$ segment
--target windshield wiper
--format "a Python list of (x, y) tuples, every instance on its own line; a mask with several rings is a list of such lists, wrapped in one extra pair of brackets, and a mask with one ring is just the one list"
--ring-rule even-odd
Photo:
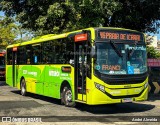
[(112, 47), (115, 51), (119, 57), (122, 57), (122, 53), (118, 50), (118, 48), (114, 42), (110, 40), (110, 43)]

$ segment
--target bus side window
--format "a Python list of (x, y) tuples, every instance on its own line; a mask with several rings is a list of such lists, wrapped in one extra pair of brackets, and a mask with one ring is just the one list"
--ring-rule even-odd
[(66, 43), (66, 50), (65, 55), (66, 63), (73, 64), (74, 64), (74, 43), (73, 38), (69, 38), (65, 41)]
[(39, 44), (34, 44), (32, 45), (33, 55), (33, 64), (41, 64), (41, 54), (42, 56), (41, 47), (41, 43), (37, 43)]
[(42, 63), (45, 64), (49, 64), (54, 63), (55, 52), (54, 51), (54, 45), (53, 41), (46, 41), (48, 42), (44, 42), (42, 45)]
[(7, 63), (8, 65), (12, 65), (12, 48), (8, 48), (10, 49), (7, 49)]
[[(33, 60), (32, 62), (32, 55), (33, 57), (32, 50), (32, 46), (31, 45), (27, 45), (26, 48), (26, 64), (32, 64)], [(29, 60), (30, 60), (30, 61), (29, 62)]]
[(26, 64), (26, 59), (27, 61), (26, 56), (26, 46), (20, 46), (18, 47), (17, 60), (17, 64), (19, 65), (23, 64), (21, 65)]

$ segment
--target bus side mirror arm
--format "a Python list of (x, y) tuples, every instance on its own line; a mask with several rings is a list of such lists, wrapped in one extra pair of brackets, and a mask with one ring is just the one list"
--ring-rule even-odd
[(91, 51), (91, 58), (95, 58), (96, 57), (95, 46), (92, 46)]

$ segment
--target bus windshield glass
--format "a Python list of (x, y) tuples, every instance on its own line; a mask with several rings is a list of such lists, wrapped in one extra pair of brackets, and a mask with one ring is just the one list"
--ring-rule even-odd
[[(100, 40), (95, 43), (96, 53), (96, 57), (94, 63), (94, 69), (100, 73), (105, 74), (115, 75), (128, 74), (132, 75), (137, 74), (142, 74), (147, 72), (147, 63), (146, 46), (144, 42), (145, 41), (133, 41), (135, 40), (130, 41), (126, 39), (125, 40), (117, 39), (106, 39), (106, 38), (101, 41)], [(134, 39), (141, 40), (142, 40), (141, 37), (137, 38)]]
[[(145, 45), (138, 45), (135, 47), (134, 45), (124, 44), (116, 44), (117, 48), (115, 48), (113, 49), (112, 45), (109, 43), (103, 43), (99, 42), (101, 43), (96, 43), (96, 54), (95, 69), (99, 71), (100, 73), (109, 74), (142, 74), (146, 72), (147, 71), (146, 58), (146, 49)], [(122, 56), (121, 56), (115, 51), (119, 51), (120, 52)], [(119, 48), (118, 49), (118, 50), (115, 49)]]

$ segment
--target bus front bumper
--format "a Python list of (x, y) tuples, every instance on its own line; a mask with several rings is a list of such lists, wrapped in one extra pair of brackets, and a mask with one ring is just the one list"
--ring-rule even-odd
[(116, 96), (110, 95), (112, 94), (109, 94), (114, 92), (106, 93), (108, 92), (103, 92), (97, 89), (98, 88), (93, 89), (93, 91), (91, 91), (91, 92), (87, 94), (87, 104), (90, 105), (108, 104), (120, 103), (133, 102), (140, 101), (144, 101), (148, 99), (148, 85), (147, 87), (143, 89), (140, 93), (136, 94), (133, 92), (137, 91), (137, 88), (126, 89), (122, 90), (123, 89), (119, 90), (121, 89), (118, 90), (123, 91), (121, 92), (126, 94), (120, 95), (120, 94)]

